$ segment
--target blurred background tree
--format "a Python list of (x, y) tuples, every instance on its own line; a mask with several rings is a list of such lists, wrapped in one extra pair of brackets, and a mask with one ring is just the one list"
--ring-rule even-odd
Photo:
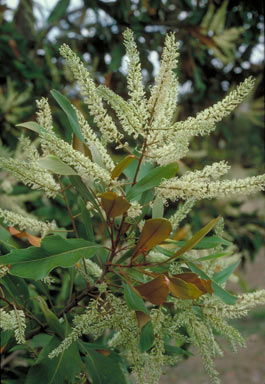
[[(263, 144), (264, 140), (263, 119), (264, 115), (263, 92), (264, 20), (263, 1), (175, 0), (126, 0), (122, 1), (94, 0), (64, 0), (44, 2), (32, 0), (6, 0), (0, 7), (0, 120), (1, 124), (0, 139), (4, 145), (14, 150), (22, 130), (14, 126), (21, 121), (34, 119), (35, 100), (43, 96), (50, 97), (49, 91), (54, 88), (68, 95), (74, 104), (85, 111), (70, 73), (63, 68), (57, 49), (62, 43), (66, 43), (81, 56), (97, 81), (105, 83), (126, 98), (125, 72), (126, 62), (121, 33), (128, 27), (133, 28), (138, 42), (146, 87), (152, 84), (158, 69), (158, 58), (161, 53), (165, 32), (174, 31), (179, 41), (179, 68), (180, 94), (175, 116), (176, 120), (183, 119), (220, 100), (228, 90), (252, 74), (257, 80), (255, 90), (236, 112), (219, 124), (217, 130), (207, 139), (196, 138), (193, 142), (189, 158), (179, 167), (202, 168), (209, 160), (216, 161), (226, 159), (231, 163), (238, 177), (243, 173), (262, 172), (264, 153)], [(233, 223), (237, 220), (241, 229), (236, 239), (240, 250), (247, 249), (247, 253), (253, 258), (256, 251), (261, 247), (265, 221), (255, 212), (241, 214), (242, 202), (231, 202), (211, 203), (203, 202), (192, 214), (192, 224), (195, 230), (202, 224), (198, 212), (211, 216), (223, 212), (229, 219), (228, 232), (233, 236), (236, 232)], [(69, 138), (70, 130), (63, 114), (52, 103), (55, 114), (55, 122), (57, 129)], [(31, 202), (34, 211), (38, 214), (37, 202)], [(253, 226), (247, 227), (251, 215)]]

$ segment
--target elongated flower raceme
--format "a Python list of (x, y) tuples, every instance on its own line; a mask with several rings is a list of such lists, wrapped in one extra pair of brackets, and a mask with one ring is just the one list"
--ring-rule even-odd
[(20, 214), (4, 209), (0, 209), (0, 218), (3, 218), (4, 223), (5, 223), (10, 226), (14, 226), (20, 229), (21, 231), (29, 229), (34, 231), (35, 232), (39, 232), (44, 236), (50, 231), (56, 230), (56, 226), (53, 222), (49, 223), (43, 222), (39, 220), (32, 218), (26, 217)]
[(110, 182), (110, 173), (105, 169), (100, 166), (96, 163), (92, 161), (87, 157), (83, 155), (80, 151), (76, 150), (69, 144), (63, 140), (58, 138), (56, 135), (48, 132), (44, 132), (46, 133), (41, 134), (42, 140), (45, 143), (49, 146), (51, 153), (56, 154), (57, 157), (67, 164), (73, 167), (77, 172), (81, 176), (85, 178), (91, 177), (95, 180), (101, 180), (107, 183)]
[(122, 137), (121, 133), (119, 133), (111, 117), (107, 115), (106, 111), (103, 106), (102, 99), (99, 95), (96, 90), (96, 85), (92, 79), (90, 74), (87, 70), (84, 65), (75, 53), (65, 44), (63, 44), (60, 49), (60, 54), (64, 57), (81, 89), (81, 92), (84, 97), (84, 101), (88, 106), (90, 113), (94, 116), (94, 120), (101, 132), (104, 140), (112, 142)]
[(15, 309), (8, 312), (1, 308), (0, 311), (0, 326), (4, 331), (13, 330), (15, 335), (16, 340), (18, 344), (24, 344), (25, 342), (25, 334), (24, 336), (26, 326), (25, 319), (24, 311)]
[(12, 173), (15, 177), (26, 185), (33, 189), (44, 190), (49, 197), (54, 197), (59, 193), (60, 189), (58, 184), (56, 183), (51, 174), (50, 174), (43, 169), (37, 166), (36, 162), (22, 162), (18, 160), (10, 159), (0, 158), (0, 167)]
[(180, 199), (186, 199), (192, 197), (198, 199), (222, 197), (228, 197), (237, 194), (246, 195), (258, 192), (264, 190), (265, 186), (265, 175), (255, 176), (243, 179), (233, 180), (215, 181), (211, 182), (203, 180), (197, 179), (195, 174), (193, 180), (190, 176), (187, 181), (185, 177), (171, 179), (171, 180), (163, 182), (157, 189), (160, 196), (165, 199), (169, 199), (173, 201)]
[[(2, 296), (5, 307), (0, 309), (0, 325), (5, 331), (13, 330), (18, 343), (24, 343), (25, 315), (30, 324), (29, 329), (35, 335), (34, 327), (40, 324), (40, 331), (56, 334), (48, 348), (42, 348), (42, 359), (29, 369), (30, 375), (38, 369), (39, 364), (49, 372), (51, 368), (71, 357), (82, 369), (93, 362), (93, 370), (85, 369), (92, 381), (108, 382), (104, 359), (108, 367), (113, 365), (121, 383), (125, 383), (124, 372), (128, 365), (138, 384), (158, 384), (163, 366), (181, 361), (187, 352), (183, 345), (195, 345), (213, 384), (220, 383), (213, 359), (224, 354), (214, 332), (225, 336), (233, 350), (245, 344), (242, 336), (227, 320), (246, 315), (251, 308), (265, 303), (264, 290), (237, 296), (225, 290), (226, 279), (235, 279), (234, 269), (238, 266), (241, 256), (235, 245), (223, 238), (224, 222), (218, 216), (194, 234), (190, 234), (188, 225), (178, 229), (199, 199), (245, 195), (264, 190), (265, 186), (265, 174), (235, 180), (223, 179), (231, 167), (224, 160), (200, 169), (185, 171), (186, 167), (179, 160), (188, 155), (190, 141), (194, 137), (210, 134), (220, 120), (227, 116), (243, 101), (254, 86), (254, 79), (248, 78), (217, 104), (183, 121), (175, 121), (178, 92), (177, 62), (178, 54), (174, 33), (167, 34), (159, 72), (149, 93), (145, 92), (140, 60), (133, 32), (128, 29), (123, 32), (128, 68), (127, 82), (128, 98), (123, 98), (104, 85), (97, 86), (80, 58), (64, 43), (59, 51), (72, 72), (91, 115), (88, 121), (84, 115), (61, 95), (60, 99), (73, 131), (72, 140), (65, 141), (54, 131), (51, 111), (47, 99), (43, 98), (37, 102), (37, 123), (31, 122), (23, 125), (39, 134), (40, 149), (23, 136), (19, 145), (25, 149), (14, 159), (10, 159), (8, 153), (1, 151), (0, 166), (32, 189), (41, 190), (61, 204), (63, 199), (72, 223), (69, 236), (50, 235), (52, 231), (66, 231), (55, 227), (54, 223), (46, 223), (23, 215), (23, 208), (16, 213), (0, 208), (0, 218), (6, 224), (20, 229), (40, 232), (43, 238), (39, 247), (12, 249), (9, 255), (0, 256), (0, 275), (4, 290), (9, 279), (29, 279), (32, 298), (37, 295), (41, 305), (35, 317), (31, 316), (32, 303), (22, 312), (21, 308), (9, 303), (9, 290), (6, 298)], [(42, 298), (44, 294), (43, 284), (55, 284), (52, 273), (57, 267), (69, 269), (63, 274), (62, 291), (70, 295), (51, 296), (46, 304)], [(113, 150), (121, 147), (130, 154), (116, 161), (108, 150), (109, 142)], [(171, 206), (170, 218), (163, 217), (168, 200), (182, 200), (175, 211)], [(5, 198), (14, 198), (12, 187), (7, 182), (0, 185), (7, 193)], [(14, 245), (0, 242), (0, 253)], [(52, 314), (53, 304), (61, 306), (64, 301), (66, 306)], [(89, 345), (88, 339), (95, 343), (105, 342), (102, 348)], [(124, 135), (131, 136), (129, 144), (124, 142)], [(108, 113), (108, 107), (114, 111), (115, 117)], [(8, 240), (12, 235), (3, 229)], [(48, 361), (61, 355), (57, 361)], [(64, 339), (57, 342), (57, 336)], [(41, 281), (33, 284), (34, 279)], [(208, 234), (213, 230), (214, 236)]]

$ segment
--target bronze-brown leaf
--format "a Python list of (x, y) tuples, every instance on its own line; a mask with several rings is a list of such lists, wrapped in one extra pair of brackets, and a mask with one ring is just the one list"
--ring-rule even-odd
[(42, 239), (33, 235), (30, 234), (24, 231), (22, 231), (22, 232), (13, 227), (8, 227), (8, 231), (9, 231), (11, 235), (21, 239), (26, 238), (32, 246), (40, 247), (41, 241)]
[(175, 276), (176, 277), (181, 279), (188, 283), (192, 283), (196, 285), (203, 293), (208, 293), (212, 294), (213, 292), (212, 284), (211, 280), (201, 279), (196, 273), (190, 272), (185, 272), (187, 273), (182, 273)]
[(167, 301), (166, 300), (168, 296), (169, 290), (169, 286), (170, 282), (168, 278), (163, 274), (159, 275), (159, 276), (152, 280), (147, 283), (139, 285), (134, 287), (140, 294), (142, 297), (149, 301), (153, 304), (158, 305), (162, 304)]
[(156, 218), (152, 219), (146, 220), (139, 239), (132, 256), (132, 260), (140, 254), (148, 251), (155, 246), (159, 244), (169, 236), (172, 230), (171, 223), (167, 219), (160, 218)]
[(170, 278), (169, 288), (170, 292), (172, 295), (181, 299), (196, 299), (200, 297), (203, 293), (201, 291), (196, 285), (191, 283), (187, 283), (183, 280), (179, 278)]
[(120, 196), (119, 196), (114, 192), (110, 191), (104, 193), (100, 195), (101, 199), (101, 202), (104, 209), (108, 218), (113, 218), (118, 216), (124, 213), (129, 209), (131, 205), (124, 197)]
[(136, 157), (133, 155), (128, 155), (115, 166), (111, 173), (112, 180), (120, 176), (123, 171), (134, 161)]
[(180, 274), (168, 279), (170, 280), (169, 289), (172, 295), (182, 299), (196, 299), (202, 295), (206, 293), (213, 293), (212, 285), (210, 280), (200, 279), (198, 275), (192, 272), (187, 272)]
[(136, 311), (136, 316), (139, 329), (140, 329), (146, 324), (150, 321), (151, 321), (151, 317), (145, 313), (141, 311)]

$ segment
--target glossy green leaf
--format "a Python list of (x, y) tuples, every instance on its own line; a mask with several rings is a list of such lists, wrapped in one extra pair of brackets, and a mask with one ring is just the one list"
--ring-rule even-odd
[(85, 140), (80, 130), (80, 128), (77, 116), (75, 111), (72, 105), (68, 99), (58, 91), (56, 90), (52, 90), (51, 93), (54, 98), (63, 110), (67, 116), (68, 119), (72, 130), (83, 143), (84, 144), (86, 144)]
[(106, 356), (94, 350), (87, 350), (86, 356), (84, 359), (85, 365), (85, 369), (93, 384), (127, 384), (127, 380), (125, 377), (123, 369), (121, 367), (122, 361), (119, 355), (113, 352)]
[(42, 312), (44, 315), (46, 321), (50, 328), (62, 339), (63, 339), (65, 335), (64, 328), (55, 314), (49, 309), (47, 304), (44, 299), (40, 296), (38, 296), (34, 299), (36, 299)]
[[(227, 304), (232, 305), (233, 305), (236, 303), (237, 299), (237, 297), (231, 294), (220, 286), (213, 280), (212, 282), (212, 286), (214, 294), (220, 298)], [(210, 280), (209, 276), (193, 263), (192, 262), (188, 262), (189, 265), (191, 270), (195, 273), (196, 273), (201, 277), (204, 279), (206, 279)]]
[(65, 14), (70, 3), (70, 0), (59, 0), (56, 4), (54, 8), (52, 10), (47, 20), (48, 23), (50, 24), (60, 20)]
[(63, 352), (58, 356), (52, 359), (48, 358), (48, 354), (60, 344), (61, 340), (54, 336), (46, 346), (42, 350), (34, 366), (30, 368), (26, 379), (25, 384), (66, 384), (64, 383), (72, 384), (76, 384), (76, 375), (81, 371), (82, 367), (82, 361), (79, 354), (77, 343), (73, 343)]
[(140, 254), (148, 251), (155, 246), (159, 244), (169, 236), (172, 230), (171, 223), (167, 219), (159, 218), (152, 219), (146, 220), (138, 241), (134, 250), (132, 258), (136, 257)]
[(124, 297), (128, 307), (133, 310), (143, 312), (149, 315), (149, 312), (145, 305), (143, 300), (140, 296), (140, 295), (135, 292), (128, 284), (124, 284)]
[(178, 169), (178, 167), (177, 163), (173, 163), (165, 166), (160, 166), (155, 168), (148, 172), (149, 173), (145, 176), (139, 181), (129, 190), (127, 194), (127, 198), (128, 200), (132, 200), (145, 191), (153, 188), (157, 186), (161, 183), (162, 179), (169, 179), (173, 177), (176, 173)]
[(13, 249), (19, 248), (19, 244), (12, 236), (8, 230), (1, 225), (0, 226), (0, 250), (2, 245), (2, 248), (3, 246), (5, 251), (9, 251)]
[[(18, 277), (8, 274), (6, 275), (0, 279), (0, 285), (1, 285), (3, 290), (4, 290), (5, 297), (13, 302), (17, 302), (18, 304), (23, 306), (28, 301), (29, 297), (29, 289), (28, 285), (25, 281), (25, 280)], [(0, 259), (1, 260), (1, 256)]]
[(203, 261), (212, 260), (222, 257), (226, 256), (230, 254), (229, 252), (220, 252), (222, 253), (217, 253), (202, 257), (201, 257), (195, 260), (198, 261)]
[(64, 163), (55, 156), (51, 155), (46, 156), (48, 157), (40, 158), (37, 160), (37, 164), (42, 168), (46, 169), (56, 174), (63, 175), (77, 175), (73, 168)]
[(89, 212), (82, 198), (80, 196), (78, 199), (78, 203), (81, 213), (81, 218), (85, 228), (86, 234), (86, 239), (90, 241), (95, 241), (95, 238), (92, 223), (91, 217)]
[(234, 271), (238, 266), (240, 263), (240, 261), (236, 261), (238, 262), (233, 263), (218, 273), (215, 273), (213, 277), (214, 281), (219, 284), (221, 284), (225, 282), (228, 278)]
[[(230, 246), (232, 243), (218, 236), (210, 236), (202, 239), (192, 248), (198, 250), (205, 249), (209, 249), (217, 247), (219, 245)], [(175, 242), (180, 246), (186, 245), (184, 244), (187, 242), (183, 241), (177, 241), (179, 242)]]
[(142, 353), (149, 350), (153, 345), (154, 343), (155, 338), (152, 323), (150, 320), (147, 324), (145, 324), (141, 330), (139, 345), (139, 348)]
[(165, 262), (168, 262), (178, 257), (191, 249), (204, 238), (207, 234), (216, 224), (220, 218), (219, 215), (217, 218), (212, 220), (207, 224), (192, 237), (189, 241), (172, 256)]
[(118, 195), (114, 192), (108, 191), (110, 192), (104, 192), (104, 193), (100, 195), (102, 205), (105, 211), (108, 218), (114, 218), (124, 213), (130, 208), (131, 204), (123, 197)]
[(82, 180), (80, 176), (69, 176), (70, 181), (73, 186), (74, 186), (76, 190), (81, 196), (85, 202), (90, 201), (95, 208), (98, 209), (99, 209), (98, 205), (93, 195), (88, 189)]
[(115, 166), (111, 173), (112, 180), (113, 179), (118, 178), (129, 165), (135, 160), (135, 156), (133, 155), (129, 155), (127, 156)]
[(38, 280), (47, 276), (50, 271), (57, 267), (70, 268), (82, 257), (88, 258), (94, 256), (97, 249), (102, 246), (82, 239), (64, 239), (57, 235), (55, 236), (50, 236), (43, 239), (41, 243), (41, 247), (30, 247), (25, 249), (13, 250), (8, 254), (0, 258), (0, 264), (10, 264), (9, 274), (16, 276)]

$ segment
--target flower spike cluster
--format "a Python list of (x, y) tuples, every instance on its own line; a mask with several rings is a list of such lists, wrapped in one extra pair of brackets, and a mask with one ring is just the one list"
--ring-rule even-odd
[[(127, 85), (129, 98), (125, 100), (104, 85), (97, 86), (80, 58), (65, 44), (61, 45), (60, 52), (78, 84), (94, 123), (91, 127), (83, 114), (61, 94), (73, 132), (72, 142), (66, 142), (55, 133), (48, 100), (43, 98), (37, 102), (37, 122), (24, 123), (25, 127), (33, 130), (39, 134), (40, 149), (23, 136), (20, 142), (24, 149), (20, 158), (12, 159), (4, 152), (0, 158), (0, 166), (30, 188), (44, 191), (48, 197), (63, 199), (72, 224), (69, 236), (52, 235), (58, 230), (53, 222), (47, 223), (0, 208), (0, 217), (7, 225), (42, 233), (40, 247), (27, 248), (11, 250), (0, 262), (0, 278), (6, 279), (7, 274), (52, 284), (52, 277), (48, 274), (55, 268), (72, 268), (69, 299), (64, 309), (53, 314), (52, 321), (42, 324), (38, 317), (30, 317), (28, 309), (0, 309), (1, 321), (0, 326), (5, 330), (13, 330), (18, 343), (25, 343), (25, 316), (41, 325), (41, 332), (65, 333), (63, 322), (73, 323), (64, 340), (52, 350), (47, 348), (51, 360), (72, 346), (81, 362), (85, 354), (79, 355), (79, 349), (89, 344), (82, 340), (76, 341), (86, 333), (95, 344), (103, 337), (116, 362), (120, 354), (128, 363), (139, 384), (157, 384), (164, 365), (173, 365), (185, 357), (184, 344), (191, 344), (197, 347), (213, 384), (221, 383), (212, 359), (223, 354), (215, 335), (215, 331), (225, 337), (233, 349), (244, 344), (243, 338), (226, 320), (247, 315), (250, 309), (265, 302), (265, 290), (236, 296), (225, 290), (225, 279), (230, 277), (240, 258), (232, 243), (222, 238), (223, 220), (213, 219), (182, 246), (178, 239), (189, 235), (184, 227), (178, 230), (181, 222), (189, 213), (198, 200), (258, 192), (265, 189), (265, 174), (236, 180), (223, 179), (231, 167), (224, 160), (178, 176), (177, 162), (188, 154), (190, 141), (194, 136), (211, 134), (218, 122), (234, 110), (244, 99), (255, 85), (252, 78), (247, 79), (217, 104), (183, 121), (174, 121), (178, 92), (178, 79), (176, 73), (178, 58), (178, 45), (172, 32), (166, 36), (159, 73), (149, 93), (145, 92), (139, 55), (132, 31), (128, 29), (123, 33), (128, 65)], [(108, 150), (108, 142), (127, 150), (130, 154), (116, 164)], [(164, 208), (169, 201), (184, 200), (167, 220), (164, 216)], [(139, 142), (137, 146), (123, 142), (125, 134), (132, 137), (129, 143)], [(215, 227), (215, 236), (204, 238)], [(115, 120), (108, 112), (109, 107), (116, 113)], [(100, 355), (93, 347), (89, 352)], [(42, 266), (39, 271), (35, 267), (39, 262)], [(32, 284), (32, 290), (39, 287)]]

